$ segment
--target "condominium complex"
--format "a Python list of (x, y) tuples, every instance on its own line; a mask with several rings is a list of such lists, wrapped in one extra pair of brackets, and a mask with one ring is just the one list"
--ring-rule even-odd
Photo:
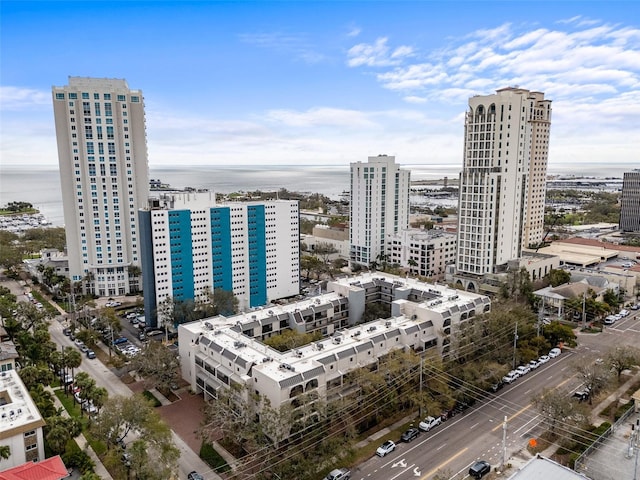
[(197, 302), (206, 300), (206, 292), (220, 289), (231, 292), (238, 298), (239, 309), (244, 311), (264, 305), (276, 299), (299, 294), (299, 217), (298, 202), (284, 200), (217, 204), (213, 192), (196, 193), (170, 194), (158, 199), (151, 199), (147, 208), (140, 211), (141, 241), (146, 314), (148, 324), (156, 324), (155, 313), (162, 302), (169, 297), (176, 301), (193, 300)]
[(10, 446), (10, 454), (7, 459), (3, 459), (0, 468), (9, 468), (29, 462), (44, 460), (45, 456), (43, 428), (45, 422), (16, 370), (12, 369), (0, 372), (0, 445)]
[[(304, 393), (325, 401), (335, 400), (354, 391), (346, 378), (354, 369), (372, 367), (382, 358), (395, 349), (432, 350), (445, 357), (449, 354), (456, 330), (463, 323), (491, 310), (490, 300), (486, 296), (455, 290), (443, 285), (431, 285), (412, 279), (375, 272), (329, 282), (327, 293), (285, 305), (275, 305), (232, 317), (215, 317), (179, 326), (179, 348), (183, 378), (190, 383), (193, 391), (204, 394), (205, 398), (216, 398), (220, 390), (235, 387), (234, 392), (244, 392), (246, 402), (254, 398), (254, 393), (268, 399), (271, 406), (277, 408), (289, 404), (297, 406), (295, 397)], [(284, 352), (278, 352), (261, 341), (289, 329), (302, 333), (320, 332), (322, 339), (301, 347)], [(375, 302), (385, 304), (390, 310), (390, 317), (362, 323), (366, 305)]]
[(478, 275), (501, 271), (509, 260), (519, 258), (523, 248), (540, 243), (544, 236), (544, 212), (549, 135), (551, 119), (551, 101), (545, 99), (543, 93), (512, 87), (499, 90), (494, 95), (476, 96), (469, 99), (469, 109), (466, 113), (463, 170), (460, 176), (457, 269), (458, 273)]
[(636, 169), (632, 171), (624, 173), (621, 200), (620, 225), (620, 229), (624, 232), (640, 233), (640, 169)]
[(70, 279), (74, 282), (82, 281), (84, 289), (98, 296), (123, 295), (136, 290), (140, 263), (140, 243), (137, 210), (147, 204), (148, 190), (148, 167), (143, 96), (141, 90), (130, 90), (125, 80), (75, 77), (69, 77), (69, 85), (52, 89), (69, 266)]
[(438, 229), (427, 230), (413, 229), (406, 229), (387, 237), (387, 250), (390, 264), (396, 264), (406, 269), (409, 273), (439, 280), (444, 278), (446, 266), (455, 262), (457, 238), (455, 233), (448, 232)]
[(351, 175), (350, 234), (350, 262), (368, 267), (373, 262), (379, 263), (382, 255), (385, 255), (385, 244), (386, 236), (407, 228), (409, 223), (409, 205), (410, 171), (401, 169), (396, 165), (394, 156), (381, 155), (368, 158), (368, 163), (357, 162), (350, 165)]

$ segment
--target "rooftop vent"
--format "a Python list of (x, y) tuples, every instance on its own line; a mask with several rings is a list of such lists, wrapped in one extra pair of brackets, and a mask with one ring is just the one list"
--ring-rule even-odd
[(214, 327), (213, 326), (210, 322), (206, 321), (205, 323), (204, 321), (204, 326), (209, 330), (213, 330)]

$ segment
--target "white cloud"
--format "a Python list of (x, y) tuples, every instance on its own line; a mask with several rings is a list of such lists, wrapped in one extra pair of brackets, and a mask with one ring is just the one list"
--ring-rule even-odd
[(24, 110), (41, 109), (45, 105), (51, 108), (52, 102), (51, 92), (27, 88), (8, 86), (0, 86), (0, 109), (8, 111), (17, 111)]
[(286, 126), (303, 128), (323, 126), (324, 127), (349, 128), (372, 128), (376, 126), (366, 114), (358, 111), (333, 108), (319, 107), (304, 112), (300, 112), (289, 110), (273, 110), (267, 113), (266, 119), (271, 122), (279, 123)]
[(347, 54), (348, 58), (348, 65), (352, 67), (364, 66), (379, 67), (397, 65), (406, 57), (410, 57), (413, 53), (413, 48), (409, 46), (400, 46), (392, 50), (387, 46), (388, 38), (382, 37), (377, 39), (374, 44), (361, 43), (350, 48)]
[(355, 26), (350, 26), (348, 31), (347, 34), (348, 37), (355, 37), (359, 36), (362, 30), (359, 27)]

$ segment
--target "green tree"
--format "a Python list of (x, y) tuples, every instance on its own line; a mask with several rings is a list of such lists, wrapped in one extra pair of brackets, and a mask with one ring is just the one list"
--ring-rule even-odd
[(5, 460), (9, 458), (11, 454), (11, 451), (10, 446), (6, 445), (0, 445), (0, 460), (5, 459)]
[(81, 431), (81, 426), (78, 420), (71, 417), (54, 416), (47, 418), (46, 423), (47, 423), (44, 434), (48, 447), (56, 454), (61, 454), (65, 451), (67, 443), (69, 440), (77, 436)]
[(570, 273), (563, 269), (551, 269), (548, 275), (549, 282), (552, 287), (556, 287), (564, 284), (569, 282), (571, 277)]
[(640, 363), (640, 350), (637, 348), (629, 346), (619, 346), (608, 351), (606, 355), (606, 364), (616, 373), (618, 382), (619, 384), (622, 372)]
[(144, 383), (146, 388), (152, 385), (161, 390), (168, 391), (170, 387), (179, 377), (178, 369), (180, 365), (179, 361), (172, 352), (159, 342), (150, 342), (140, 354), (133, 358), (131, 365), (136, 372), (144, 378)]

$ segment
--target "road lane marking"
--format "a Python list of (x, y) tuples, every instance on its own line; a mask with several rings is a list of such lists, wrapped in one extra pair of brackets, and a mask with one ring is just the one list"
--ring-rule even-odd
[(464, 448), (457, 453), (444, 462), (443, 462), (439, 465), (426, 474), (427, 475), (422, 476), (420, 480), (425, 480), (430, 477), (443, 467), (468, 450), (468, 446)]
[(445, 443), (443, 444), (437, 448), (436, 447), (436, 451), (438, 451), (445, 447), (447, 444)]
[(474, 428), (480, 424), (478, 423), (477, 423), (473, 424), (473, 425), (469, 427), (470, 430)]

